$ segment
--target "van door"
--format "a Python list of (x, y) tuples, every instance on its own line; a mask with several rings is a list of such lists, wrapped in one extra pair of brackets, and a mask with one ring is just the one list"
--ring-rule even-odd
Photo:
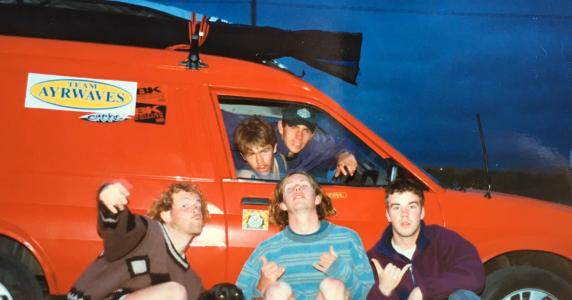
[[(367, 251), (378, 239), (387, 225), (384, 202), (385, 193), (383, 188), (392, 178), (408, 176), (415, 177), (376, 145), (371, 145), (372, 138), (367, 138), (367, 144), (361, 137), (365, 134), (351, 127), (346, 128), (324, 109), (303, 103), (281, 99), (261, 99), (246, 97), (237, 97), (229, 95), (215, 95), (218, 106), (222, 135), (227, 137), (229, 177), (223, 180), (223, 191), (226, 201), (225, 210), (228, 222), (229, 280), (235, 281), (245, 261), (256, 246), (262, 241), (282, 230), (273, 224), (268, 225), (269, 220), (268, 211), (272, 193), (278, 180), (274, 179), (263, 179), (252, 177), (240, 177), (249, 166), (241, 155), (233, 138), (234, 129), (241, 123), (255, 116), (276, 127), (282, 116), (282, 110), (289, 105), (303, 105), (316, 112), (317, 125), (313, 137), (327, 136), (340, 140), (351, 149), (358, 161), (358, 169), (355, 175), (334, 177), (336, 163), (332, 163), (326, 159), (317, 167), (307, 171), (321, 184), (333, 201), (338, 214), (330, 220), (337, 224), (351, 228), (358, 232)], [(428, 191), (426, 198), (427, 222), (443, 224), (435, 194)], [(275, 130), (276, 138), (279, 145), (282, 138), (280, 131)]]

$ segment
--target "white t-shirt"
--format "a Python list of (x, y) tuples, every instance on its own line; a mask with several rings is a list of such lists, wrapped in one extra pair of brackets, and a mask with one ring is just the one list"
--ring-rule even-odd
[(398, 246), (394, 241), (395, 240), (391, 239), (391, 243), (394, 249), (400, 254), (401, 254), (411, 260), (414, 253), (416, 249), (416, 245), (415, 245), (409, 249), (403, 249)]

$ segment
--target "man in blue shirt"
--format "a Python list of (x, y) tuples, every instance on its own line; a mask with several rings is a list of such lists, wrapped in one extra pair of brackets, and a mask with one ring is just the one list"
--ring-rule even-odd
[(259, 244), (244, 265), (237, 281), (237, 286), (243, 290), (246, 299), (259, 298), (278, 300), (287, 300), (291, 299), (306, 300), (322, 299), (329, 300), (364, 299), (374, 283), (373, 273), (360, 238), (353, 230), (331, 223), (325, 219), (336, 213), (330, 199), (311, 176), (302, 172), (294, 172), (288, 174), (276, 187), (270, 208), (270, 214), (273, 222), (283, 227), (282, 231)]

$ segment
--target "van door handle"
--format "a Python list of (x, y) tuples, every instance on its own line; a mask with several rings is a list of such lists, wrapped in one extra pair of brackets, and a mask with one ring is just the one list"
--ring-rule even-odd
[(241, 204), (244, 205), (269, 205), (270, 203), (269, 199), (265, 198), (253, 198), (247, 197), (241, 199)]

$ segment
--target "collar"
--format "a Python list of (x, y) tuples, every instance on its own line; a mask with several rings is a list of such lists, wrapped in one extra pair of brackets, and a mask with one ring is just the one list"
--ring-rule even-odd
[(159, 222), (159, 224), (163, 234), (167, 250), (167, 251), (173, 260), (181, 267), (185, 270), (188, 270), (189, 266), (185, 256), (178, 253), (165, 227), (163, 223)]
[(320, 240), (327, 235), (334, 229), (335, 225), (325, 220), (320, 220), (320, 227), (317, 232), (305, 235), (297, 234), (288, 226), (282, 231), (285, 236), (289, 239), (296, 242), (307, 243), (311, 243)]
[[(382, 254), (387, 257), (392, 257), (398, 254), (395, 250), (391, 244), (391, 240), (393, 235), (392, 224), (389, 224), (383, 233), (381, 238), (378, 242), (374, 247), (377, 252)], [(430, 240), (426, 233), (426, 226), (422, 220), (420, 223), (420, 232), (418, 237), (416, 241), (416, 250), (414, 256), (419, 252), (423, 251), (429, 244)]]

